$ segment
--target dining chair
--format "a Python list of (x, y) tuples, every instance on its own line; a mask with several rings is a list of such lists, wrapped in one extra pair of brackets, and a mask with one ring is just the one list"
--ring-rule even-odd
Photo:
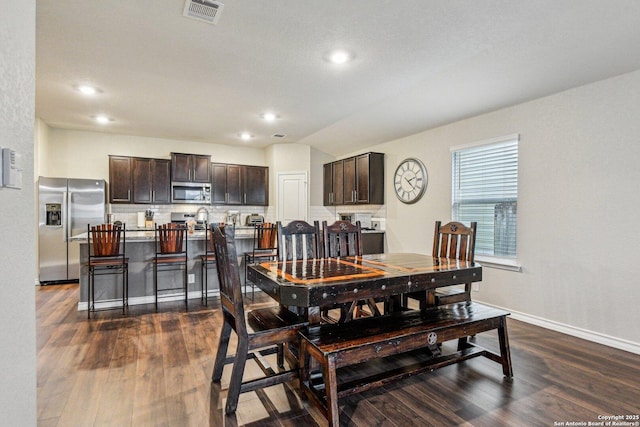
[[(153, 260), (155, 305), (157, 310), (158, 306), (159, 292), (173, 290), (183, 290), (185, 305), (188, 305), (188, 256), (187, 252), (188, 242), (187, 226), (181, 224), (169, 223), (166, 224), (156, 224), (155, 231), (155, 247), (156, 252)], [(181, 287), (172, 286), (159, 289), (158, 284), (158, 273), (173, 270), (183, 270), (182, 285)]]
[[(300, 342), (299, 331), (308, 325), (304, 319), (281, 306), (262, 308), (245, 312), (235, 242), (235, 231), (232, 225), (214, 227), (213, 238), (220, 288), (220, 308), (223, 316), (223, 323), (213, 369), (212, 380), (215, 384), (220, 382), (225, 364), (233, 363), (225, 410), (226, 414), (233, 414), (236, 410), (240, 393), (246, 392), (290, 381), (298, 377), (297, 359), (290, 352), (290, 346), (294, 347), (299, 355)], [(247, 360), (254, 360), (266, 376), (243, 382), (243, 376)], [(237, 335), (236, 354), (227, 356), (227, 352), (232, 329)], [(277, 369), (270, 367), (266, 357), (277, 353)], [(285, 358), (290, 365), (290, 369), (285, 369)]]
[(278, 260), (283, 261), (307, 258), (317, 258), (321, 256), (321, 236), (319, 228), (319, 221), (314, 221), (313, 225), (301, 220), (294, 220), (283, 226), (281, 222), (277, 220), (278, 248)]
[[(91, 319), (91, 313), (96, 312), (95, 299), (95, 275), (105, 275), (122, 274), (122, 311), (124, 315), (128, 304), (128, 263), (129, 259), (125, 256), (125, 225), (118, 226), (111, 224), (104, 224), (92, 226), (89, 223), (87, 227), (88, 249), (88, 261), (87, 263), (89, 280), (88, 293), (88, 319)], [(99, 309), (104, 310), (113, 309), (118, 307), (107, 307)]]
[[(255, 264), (264, 261), (276, 260), (278, 256), (277, 237), (277, 228), (276, 224), (270, 223), (254, 224), (253, 243), (253, 247), (251, 251), (246, 252), (244, 260), (245, 264), (245, 280), (244, 293), (246, 296), (247, 290), (247, 269), (249, 265)], [(254, 299), (255, 284), (251, 282), (252, 294), (251, 300), (253, 301)]]
[[(324, 252), (324, 256), (332, 258), (351, 256), (362, 256), (363, 252), (362, 245), (362, 233), (360, 221), (356, 221), (356, 225), (349, 221), (339, 220), (328, 226), (327, 221), (323, 221), (322, 225)], [(361, 317), (369, 315), (381, 315), (374, 299), (368, 299), (366, 300), (356, 300), (352, 303), (340, 306), (341, 312), (339, 322), (345, 322), (351, 320), (355, 317)], [(322, 314), (327, 320), (331, 320), (326, 308)], [(365, 304), (369, 307), (370, 313), (366, 313), (362, 308)]]
[(211, 223), (208, 227), (205, 227), (205, 239), (204, 244), (205, 250), (204, 254), (200, 255), (201, 275), (201, 289), (202, 293), (201, 300), (206, 307), (208, 304), (208, 271), (211, 266), (216, 266), (216, 260), (213, 243), (213, 231), (214, 227)]
[[(432, 255), (434, 257), (446, 258), (472, 262), (474, 261), (477, 222), (471, 222), (469, 227), (459, 222), (450, 222), (442, 226), (440, 221), (436, 221), (435, 225)], [(420, 302), (420, 307), (435, 306), (467, 301), (471, 301), (471, 283), (464, 284), (464, 289), (452, 287), (440, 288), (432, 291), (424, 292), (418, 292), (405, 294), (405, 297), (416, 299)], [(406, 307), (406, 298), (404, 304)]]

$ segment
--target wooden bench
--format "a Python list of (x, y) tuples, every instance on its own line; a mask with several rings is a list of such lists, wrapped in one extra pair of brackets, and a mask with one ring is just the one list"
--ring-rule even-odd
[[(302, 339), (300, 361), (302, 391), (325, 415), (332, 426), (339, 426), (338, 399), (398, 380), (479, 356), (484, 356), (502, 365), (503, 375), (512, 378), (512, 370), (506, 323), (508, 312), (477, 303), (470, 302), (430, 308), (424, 311), (414, 310), (378, 317), (366, 318), (343, 324), (329, 324), (313, 327), (301, 333)], [(351, 372), (347, 381), (339, 381), (337, 369), (421, 349), (420, 354), (429, 354), (430, 349), (437, 348), (437, 344), (458, 339), (458, 350), (449, 354), (435, 353), (412, 364), (354, 379)], [(467, 341), (466, 337), (494, 329), (498, 329), (500, 355)], [(317, 360), (323, 375), (311, 375), (310, 370), (310, 356)]]

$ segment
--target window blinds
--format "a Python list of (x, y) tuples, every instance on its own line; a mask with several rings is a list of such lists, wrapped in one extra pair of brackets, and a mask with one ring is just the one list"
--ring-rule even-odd
[(499, 257), (516, 258), (517, 201), (518, 191), (518, 135), (487, 144), (478, 145), (452, 151), (452, 219), (468, 224), (472, 221), (478, 222), (475, 255), (490, 255)]

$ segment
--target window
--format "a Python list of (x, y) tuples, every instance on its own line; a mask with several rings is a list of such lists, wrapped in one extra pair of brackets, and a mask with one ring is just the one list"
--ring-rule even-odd
[(468, 224), (473, 221), (477, 221), (477, 229), (475, 254), (505, 258), (516, 258), (517, 205), (518, 189), (518, 150), (519, 134), (510, 136), (452, 149), (452, 219)]

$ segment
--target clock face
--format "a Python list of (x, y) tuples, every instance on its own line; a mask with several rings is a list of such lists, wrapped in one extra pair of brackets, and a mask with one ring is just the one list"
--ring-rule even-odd
[(401, 202), (409, 204), (417, 202), (421, 198), (425, 191), (427, 186), (427, 175), (426, 168), (419, 159), (409, 158), (402, 161), (396, 170), (394, 177), (394, 191)]

